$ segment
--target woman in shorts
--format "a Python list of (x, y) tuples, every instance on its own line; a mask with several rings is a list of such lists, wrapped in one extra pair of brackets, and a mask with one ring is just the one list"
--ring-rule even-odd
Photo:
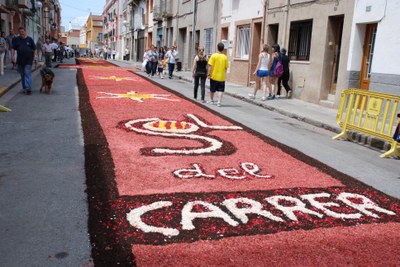
[(272, 95), (270, 94), (267, 99), (275, 99), (277, 93), (278, 87), (278, 81), (279, 77), (275, 77), (274, 70), (275, 72), (275, 68), (278, 62), (281, 58), (280, 50), (280, 46), (277, 44), (275, 44), (272, 46), (273, 50), (273, 56), (271, 61), (272, 63), (269, 69), (269, 82), (271, 86)]
[[(269, 46), (266, 44), (264, 44), (263, 49), (259, 55), (259, 58), (256, 70), (253, 74), (260, 78), (260, 82), (263, 93), (262, 99), (263, 101), (267, 99), (267, 91), (268, 93), (270, 98), (271, 94), (271, 91), (269, 81), (268, 82), (269, 73), (268, 68), (269, 70), (270, 61)], [(256, 85), (252, 94), (248, 94), (251, 99), (255, 99), (258, 89)]]

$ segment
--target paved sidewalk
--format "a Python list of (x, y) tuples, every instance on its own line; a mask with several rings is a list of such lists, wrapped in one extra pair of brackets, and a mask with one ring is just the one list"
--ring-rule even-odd
[[(262, 101), (261, 98), (262, 92), (258, 92), (257, 98), (253, 100), (248, 97), (248, 93), (252, 93), (253, 88), (239, 85), (232, 83), (227, 83), (226, 94), (250, 103), (261, 106), (266, 109), (280, 113), (286, 116), (291, 117), (318, 127), (324, 128), (336, 133), (342, 132), (336, 121), (337, 110), (325, 107), (300, 100), (296, 99), (289, 99), (283, 98), (272, 100)], [(108, 61), (117, 65), (125, 67), (141, 68), (141, 62), (124, 61), (116, 60), (110, 60)], [(192, 73), (189, 71), (182, 71), (178, 72), (174, 71), (174, 77), (188, 82), (192, 82)], [(210, 86), (208, 81), (206, 87)]]
[[(4, 71), (4, 75), (0, 76), (0, 97), (1, 97), (7, 93), (7, 92), (21, 81), (20, 75), (17, 70), (16, 68), (12, 69), (12, 64), (10, 63), (5, 65)], [(34, 77), (38, 72), (37, 70), (41, 68), (43, 66), (44, 62), (38, 62), (37, 66), (33, 68), (32, 73), (32, 77)]]
[[(0, 77), (0, 105), (7, 106), (7, 102), (11, 100), (15, 95), (15, 94), (19, 93), (22, 89), (20, 81), (21, 81), (20, 75), (16, 69), (12, 69), (12, 64), (10, 63), (5, 65), (4, 75)], [(36, 80), (36, 76), (39, 74), (39, 70), (44, 64), (43, 60), (42, 62), (38, 62), (37, 67), (33, 69), (32, 74), (32, 78)], [(75, 58), (70, 58), (68, 59), (64, 59), (64, 62), (61, 64), (75, 64)], [(53, 62), (53, 67), (61, 63)]]

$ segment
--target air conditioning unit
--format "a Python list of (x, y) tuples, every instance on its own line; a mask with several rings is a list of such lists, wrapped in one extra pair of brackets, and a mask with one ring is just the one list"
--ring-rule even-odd
[(18, 0), (18, 7), (21, 8), (30, 8), (30, 2), (32, 1), (28, 0)]

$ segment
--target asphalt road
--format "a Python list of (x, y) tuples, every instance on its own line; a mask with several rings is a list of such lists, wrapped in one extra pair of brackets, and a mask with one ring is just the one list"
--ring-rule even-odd
[[(204, 104), (222, 114), (235, 120), (260, 133), (298, 150), (311, 157), (318, 160), (379, 190), (389, 195), (400, 198), (400, 161), (395, 159), (382, 159), (378, 156), (383, 152), (371, 149), (362, 145), (346, 141), (337, 141), (330, 139), (336, 134), (332, 132), (277, 113), (232, 97), (224, 95), (222, 107), (218, 107), (214, 105)], [(193, 84), (180, 80), (161, 79), (156, 77), (151, 79), (155, 82), (163, 85), (176, 91), (189, 98), (193, 98)], [(208, 92), (206, 88), (206, 99), (209, 99)], [(147, 78), (142, 71), (138, 73)], [(228, 92), (229, 87), (225, 88)]]
[[(88, 215), (84, 165), (84, 156), (81, 125), (78, 107), (78, 93), (76, 85), (76, 70), (53, 69), (56, 74), (53, 95), (41, 94), (35, 89), (29, 97), (18, 92), (22, 85), (17, 85), (6, 95), (15, 95), (7, 105), (13, 112), (0, 112), (0, 259), (0, 266), (14, 267), (25, 266), (90, 266), (90, 245), (87, 227)], [(39, 88), (39, 78), (34, 78), (33, 88)]]
[[(20, 84), (7, 94), (16, 94), (7, 105), (14, 111), (7, 113), (0, 113), (0, 247), (0, 266), (91, 266), (90, 255), (90, 245), (87, 227), (88, 213), (86, 196), (83, 143), (80, 116), (78, 108), (78, 95), (75, 70), (55, 69), (56, 77), (53, 95), (42, 95), (35, 89), (30, 97), (19, 93)], [(296, 149), (375, 188), (400, 199), (400, 167), (399, 160), (379, 158), (380, 152), (351, 142), (342, 142), (330, 140), (334, 133), (270, 111), (254, 105), (225, 95), (222, 107), (206, 105), (218, 112), (267, 136)], [(179, 80), (159, 79), (152, 79), (190, 98), (192, 97), (192, 84)], [(39, 79), (35, 79), (34, 87), (39, 88)]]

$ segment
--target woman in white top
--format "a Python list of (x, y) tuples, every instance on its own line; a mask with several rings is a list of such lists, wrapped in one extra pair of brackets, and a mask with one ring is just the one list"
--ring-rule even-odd
[[(263, 93), (262, 100), (266, 100), (267, 96), (267, 91), (270, 96), (271, 92), (270, 85), (268, 79), (268, 72), (270, 60), (269, 47), (267, 44), (264, 44), (263, 49), (259, 55), (259, 58), (256, 70), (253, 74), (260, 78), (261, 88), (263, 89)], [(258, 90), (257, 86), (255, 86), (253, 94), (249, 94), (250, 99), (255, 99), (256, 94)]]

